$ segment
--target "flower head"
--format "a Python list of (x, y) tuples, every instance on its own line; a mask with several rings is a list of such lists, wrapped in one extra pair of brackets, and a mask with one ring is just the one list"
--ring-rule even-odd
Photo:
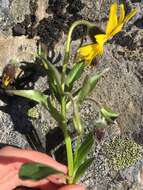
[(118, 8), (117, 3), (113, 3), (110, 8), (109, 19), (107, 23), (105, 34), (98, 34), (94, 36), (96, 40), (96, 42), (95, 44), (91, 44), (83, 46), (84, 47), (79, 48), (78, 53), (81, 57), (84, 57), (85, 61), (90, 64), (95, 57), (99, 55), (102, 55), (103, 53), (104, 48), (103, 47), (106, 42), (119, 32), (121, 31), (125, 23), (127, 23), (137, 12), (136, 8), (135, 10), (134, 8), (129, 14), (125, 16), (125, 12), (124, 5), (122, 4), (120, 4), (120, 14), (118, 18), (117, 14), (117, 10)]
[(80, 47), (80, 49), (78, 51), (80, 57), (86, 60), (86, 62), (90, 64), (94, 58), (98, 55), (102, 55), (103, 53), (103, 47), (101, 46), (97, 43), (96, 44), (92, 44), (86, 45), (82, 47)]
[(100, 45), (103, 46), (105, 42), (121, 31), (125, 23), (126, 23), (136, 14), (137, 10), (135, 9), (134, 9), (126, 16), (125, 17), (125, 12), (124, 5), (122, 4), (120, 4), (120, 15), (121, 16), (117, 17), (117, 10), (118, 8), (117, 3), (113, 3), (110, 8), (109, 19), (107, 23), (106, 30), (105, 34), (99, 34), (95, 35), (96, 42)]

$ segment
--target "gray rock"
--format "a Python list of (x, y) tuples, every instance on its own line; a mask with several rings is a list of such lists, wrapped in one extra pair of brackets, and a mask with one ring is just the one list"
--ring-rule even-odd
[[(109, 126), (105, 129), (105, 133), (101, 142), (98, 141), (95, 129), (95, 122), (99, 115), (99, 109), (96, 104), (90, 101), (85, 102), (82, 107), (81, 112), (85, 125), (85, 129), (86, 133), (92, 129), (95, 134), (95, 143), (91, 155), (95, 158), (93, 164), (81, 181), (91, 190), (111, 190), (116, 189), (120, 190), (133, 189), (140, 189), (137, 177), (141, 169), (142, 157), (138, 162), (130, 163), (133, 165), (124, 165), (124, 168), (120, 168), (115, 171), (109, 163), (110, 154), (105, 154), (105, 145), (109, 145), (117, 137), (121, 136), (122, 141), (129, 139), (142, 149), (143, 141), (142, 142), (143, 120), (143, 42), (143, 23), (142, 19), (143, 3), (141, 2), (125, 1), (127, 10), (134, 7), (138, 8), (138, 13), (128, 24), (121, 33), (115, 36), (109, 43), (105, 45), (104, 55), (100, 58), (99, 63), (94, 67), (86, 69), (84, 75), (80, 81), (76, 84), (75, 89), (82, 84), (85, 75), (90, 75), (109, 67), (110, 71), (103, 77), (92, 94), (91, 97), (101, 104), (109, 107), (120, 114), (115, 124)], [(5, 66), (13, 58), (19, 62), (23, 61), (30, 62), (34, 62), (37, 49), (37, 41), (40, 40), (48, 44), (52, 44), (57, 57), (53, 57), (55, 62), (57, 58), (63, 59), (63, 55), (65, 39), (65, 35), (71, 19), (83, 18), (95, 22), (104, 29), (108, 17), (108, 13), (111, 1), (91, 1), (81, 0), (85, 6), (75, 13), (69, 13), (65, 6), (61, 11), (63, 15), (56, 15), (55, 10), (49, 11), (46, 0), (8, 0), (1, 0), (0, 6), (0, 74)], [(40, 137), (43, 147), (46, 147), (45, 142), (45, 135), (58, 124), (51, 118), (49, 113), (45, 109), (39, 105), (34, 105), (29, 102), (19, 98), (4, 97), (0, 103), (0, 142), (26, 148), (30, 146), (28, 139), (35, 135), (35, 131), (32, 127), (33, 125)], [(44, 75), (36, 79), (35, 89), (40, 89), (44, 91), (48, 88), (47, 79)], [(40, 111), (40, 116), (27, 119), (27, 113), (29, 108), (33, 107)], [(12, 36), (12, 30), (18, 23), (26, 30), (18, 36)], [(80, 42), (74, 40), (72, 49), (74, 53)], [(32, 14), (35, 21), (26, 21), (29, 23), (24, 25), (26, 18), (31, 18)], [(36, 145), (40, 151), (40, 143)], [(52, 30), (49, 29), (52, 24)], [(56, 64), (59, 66), (59, 62)]]
[(18, 0), (12, 0), (10, 7), (10, 8), (9, 12), (12, 17), (13, 18), (15, 22), (22, 22), (25, 18), (26, 13), (28, 16), (30, 13), (30, 0), (24, 0), (26, 1)]

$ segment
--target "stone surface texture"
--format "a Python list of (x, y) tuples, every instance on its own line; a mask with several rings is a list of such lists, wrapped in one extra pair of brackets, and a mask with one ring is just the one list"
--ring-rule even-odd
[[(100, 80), (91, 97), (101, 104), (109, 107), (120, 114), (115, 124), (108, 126), (104, 131), (104, 138), (99, 142), (95, 128), (96, 119), (98, 118), (98, 106), (91, 101), (86, 101), (82, 107), (81, 113), (85, 124), (85, 132), (93, 130), (95, 135), (95, 141), (92, 152), (90, 156), (95, 158), (93, 164), (81, 181), (90, 190), (143, 190), (143, 92), (143, 1), (128, 0), (128, 1), (123, 0), (127, 11), (136, 6), (138, 10), (137, 15), (125, 26), (121, 33), (115, 36), (105, 47), (104, 55), (100, 59), (98, 64), (94, 67), (86, 68), (83, 79), (87, 74), (91, 75), (106, 68), (110, 68), (109, 72)], [(94, 22), (104, 30), (108, 17), (109, 8), (112, 1), (108, 0), (52, 0), (0, 0), (0, 75), (5, 65), (13, 60), (20, 64), (24, 62), (30, 65), (34, 64), (36, 54), (39, 42), (45, 44), (52, 61), (59, 66), (59, 62), (63, 57), (65, 38), (70, 25), (74, 21), (80, 19), (85, 19)], [(2, 94), (0, 101), (0, 143), (8, 144), (26, 148), (31, 147), (44, 152), (48, 146), (47, 133), (52, 130), (57, 126), (56, 122), (51, 118), (49, 113), (41, 106), (24, 99), (17, 97), (10, 97)], [(35, 67), (33, 71), (34, 75), (34, 84), (30, 84), (36, 89), (44, 91), (48, 88), (46, 76), (39, 73), (42, 71)], [(80, 43), (79, 37), (86, 34), (84, 27), (79, 27), (73, 36), (72, 51), (75, 52)], [(32, 137), (36, 143), (34, 146), (31, 140)], [(81, 81), (76, 85), (80, 85)], [(38, 137), (40, 137), (41, 144)]]

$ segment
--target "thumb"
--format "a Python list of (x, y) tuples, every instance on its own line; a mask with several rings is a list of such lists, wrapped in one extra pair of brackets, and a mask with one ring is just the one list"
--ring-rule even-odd
[(79, 185), (66, 185), (62, 187), (57, 190), (87, 190), (85, 188)]

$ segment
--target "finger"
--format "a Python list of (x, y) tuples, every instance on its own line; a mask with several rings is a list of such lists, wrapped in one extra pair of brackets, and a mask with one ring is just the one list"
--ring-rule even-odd
[(58, 190), (59, 185), (56, 185), (50, 182), (48, 184), (44, 184), (39, 186), (36, 186), (41, 190)]
[(5, 190), (11, 190), (15, 188), (18, 184), (17, 177), (17, 171), (16, 173), (12, 172), (10, 172), (5, 176), (3, 177), (5, 178), (1, 178), (0, 181), (0, 189)]
[[(0, 181), (2, 177), (3, 179), (5, 175), (6, 176), (8, 177), (8, 175), (7, 174), (11, 172), (11, 173), (16, 171), (18, 174), (21, 167), (23, 164), (24, 163), (29, 162), (29, 160), (21, 158), (20, 157), (17, 161), (17, 158), (4, 156), (0, 156)], [(61, 175), (59, 174), (60, 175), (56, 174), (58, 175), (54, 174), (56, 175), (51, 175), (46, 178), (53, 183), (58, 184), (65, 184), (66, 176), (62, 174)]]
[(24, 150), (16, 148), (10, 147), (6, 147), (0, 150), (0, 156), (4, 156), (15, 157), (20, 159), (21, 158), (25, 158), (35, 162), (39, 162), (45, 164), (46, 164), (56, 169), (65, 173), (67, 173), (67, 169), (66, 166), (63, 165), (59, 163), (54, 160), (49, 156), (43, 153), (38, 152), (30, 150)]
[[(54, 160), (50, 157), (44, 154), (33, 151), (26, 151), (15, 148), (10, 147), (6, 147), (6, 148), (1, 149), (0, 154), (0, 163), (1, 173), (5, 172), (5, 169), (7, 169), (8, 173), (10, 170), (12, 174), (13, 173), (17, 173), (17, 177), (11, 182), (17, 184), (15, 187), (21, 185), (30, 187), (34, 187), (38, 185), (41, 185), (48, 184), (50, 179), (50, 181), (51, 181), (55, 183), (62, 183), (62, 185), (64, 181), (58, 176), (53, 176), (49, 177), (49, 180), (44, 179), (37, 182), (29, 180), (23, 180), (19, 179), (18, 174), (18, 172), (22, 164), (26, 162), (31, 161), (40, 162), (49, 165), (53, 167), (59, 167), (55, 169), (60, 170), (66, 171), (66, 167), (61, 164), (60, 164)], [(10, 178), (6, 181), (8, 181), (13, 178)], [(1, 175), (3, 176), (1, 177), (5, 176), (7, 175)], [(31, 160), (26, 160), (29, 159)], [(22, 154), (22, 158), (21, 156)], [(44, 160), (43, 158), (44, 156)], [(5, 173), (6, 174), (7, 172)]]
[(85, 190), (85, 188), (79, 185), (66, 185), (64, 186), (59, 188), (58, 190)]
[[(18, 175), (18, 170), (17, 168), (19, 167), (19, 163), (14, 163), (16, 164), (11, 164), (7, 165), (2, 169), (4, 170), (6, 167), (7, 172), (8, 173), (2, 176), (1, 174), (0, 179), (0, 189), (5, 190), (11, 190), (18, 186), (19, 186), (36, 187), (40, 185), (44, 185), (45, 184), (47, 185), (49, 182), (49, 180), (45, 179), (39, 181), (25, 180), (21, 180)], [(1, 172), (3, 173), (3, 171)]]

